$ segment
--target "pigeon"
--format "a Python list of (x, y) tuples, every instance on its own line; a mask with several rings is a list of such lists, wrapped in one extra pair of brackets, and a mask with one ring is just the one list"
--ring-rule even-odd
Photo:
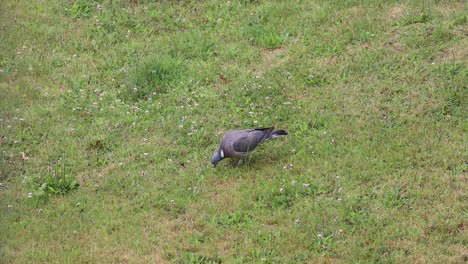
[(225, 158), (244, 158), (250, 155), (257, 146), (267, 140), (272, 139), (276, 137), (288, 135), (287, 131), (281, 130), (274, 130), (274, 127), (267, 128), (261, 128), (253, 129), (237, 130), (231, 131), (225, 134), (222, 140), (218, 149), (214, 154), (211, 160), (211, 163), (215, 168), (219, 161)]

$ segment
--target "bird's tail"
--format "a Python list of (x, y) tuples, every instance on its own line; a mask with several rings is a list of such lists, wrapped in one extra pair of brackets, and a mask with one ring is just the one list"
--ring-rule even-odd
[(284, 130), (276, 130), (272, 132), (268, 138), (268, 139), (272, 139), (277, 137), (282, 136), (288, 135), (288, 133)]

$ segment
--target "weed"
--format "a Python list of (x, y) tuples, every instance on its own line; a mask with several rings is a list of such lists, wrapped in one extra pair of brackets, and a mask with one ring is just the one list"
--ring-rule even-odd
[(334, 234), (325, 234), (319, 233), (312, 243), (311, 246), (313, 251), (320, 253), (323, 253), (333, 249), (336, 245), (336, 242), (334, 238)]
[(467, 24), (468, 20), (468, 19), (467, 15), (461, 15), (453, 19), (452, 24), (452, 25), (457, 26)]
[(76, 18), (86, 18), (90, 17), (92, 13), (96, 8), (96, 4), (92, 2), (82, 1), (76, 1), (69, 7), (68, 12), (71, 17)]
[(401, 190), (399, 186), (397, 186), (392, 190), (385, 192), (384, 197), (384, 205), (387, 207), (394, 207), (398, 208), (404, 206), (407, 202), (408, 196), (405, 192)]
[(62, 166), (56, 166), (54, 170), (45, 177), (38, 176), (33, 178), (32, 182), (33, 190), (33, 196), (42, 199), (46, 199), (53, 195), (66, 195), (75, 190), (79, 187), (79, 185), (75, 178), (70, 173), (66, 168), (64, 163)]
[(246, 225), (253, 221), (251, 217), (240, 211), (236, 211), (236, 212), (226, 214), (216, 218), (215, 222), (219, 225), (222, 226), (241, 226)]
[(183, 262), (181, 263), (192, 264), (218, 264), (223, 262), (220, 259), (216, 258), (207, 257), (194, 254), (190, 252), (185, 254), (184, 253)]
[(249, 37), (249, 40), (254, 44), (266, 48), (277, 48), (287, 41), (289, 37), (289, 33), (286, 31), (281, 32), (276, 30), (274, 26), (249, 25), (245, 30), (245, 34)]
[(426, 23), (430, 21), (431, 19), (431, 17), (427, 14), (423, 14), (415, 16), (410, 16), (405, 19), (405, 25), (408, 25), (420, 23)]
[(162, 56), (151, 57), (136, 65), (133, 70), (130, 71), (127, 79), (128, 87), (126, 90), (122, 91), (122, 96), (134, 101), (143, 100), (158, 96), (165, 93), (176, 85), (180, 77), (184, 72), (184, 66), (181, 60), (175, 57), (166, 55), (160, 55)]
[(177, 38), (172, 41), (171, 50), (171, 54), (176, 57), (182, 57), (188, 59), (192, 59), (197, 58), (202, 60), (206, 60), (215, 54), (216, 47), (214, 42), (210, 41), (210, 37), (201, 32), (186, 32), (186, 33)]

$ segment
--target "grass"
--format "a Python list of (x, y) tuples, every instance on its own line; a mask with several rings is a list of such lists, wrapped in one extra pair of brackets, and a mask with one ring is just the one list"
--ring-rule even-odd
[[(467, 82), (468, 78), (466, 2), (460, 1), (172, 1), (5, 1), (1, 1), (0, 84), (0, 146), (1, 150), (0, 181), (0, 259), (2, 263), (48, 262), (67, 263), (259, 263), (464, 263), (467, 259)], [(224, 132), (232, 129), (272, 126), (289, 131), (289, 136), (263, 144), (248, 162), (236, 168), (235, 161), (223, 160), (215, 170), (208, 163)]]

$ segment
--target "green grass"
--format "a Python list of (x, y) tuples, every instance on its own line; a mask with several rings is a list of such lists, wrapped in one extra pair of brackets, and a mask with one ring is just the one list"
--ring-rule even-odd
[[(0, 1), (0, 51), (0, 156), (0, 262), (5, 263), (344, 263), (464, 263), (467, 259), (467, 152), (468, 52), (466, 6), (465, 1), (162, 1), (5, 1)], [(264, 143), (248, 161), (236, 168), (236, 161), (224, 160), (214, 170), (208, 161), (227, 130), (273, 125), (289, 132), (289, 136)]]

